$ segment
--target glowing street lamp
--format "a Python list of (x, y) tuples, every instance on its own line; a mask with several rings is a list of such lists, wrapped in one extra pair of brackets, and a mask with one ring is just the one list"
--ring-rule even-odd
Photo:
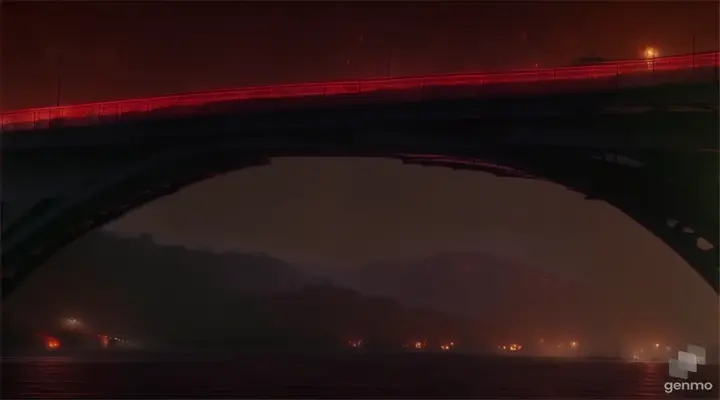
[(648, 60), (652, 60), (659, 57), (659, 52), (656, 48), (652, 47), (646, 47), (643, 53), (644, 57)]
[(82, 324), (82, 323), (79, 319), (72, 317), (68, 318), (63, 319), (63, 325), (68, 329), (77, 329), (81, 328)]
[(649, 70), (654, 70), (654, 62), (657, 57), (659, 57), (659, 52), (656, 48), (652, 47), (646, 47), (643, 53), (644, 58), (646, 59), (647, 65)]

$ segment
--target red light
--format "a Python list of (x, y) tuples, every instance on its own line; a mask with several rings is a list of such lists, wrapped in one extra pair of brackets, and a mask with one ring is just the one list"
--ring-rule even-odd
[(55, 338), (51, 337), (47, 337), (46, 340), (46, 346), (47, 348), (52, 350), (57, 349), (60, 347), (60, 341)]
[[(161, 109), (160, 115), (171, 113), (192, 114), (193, 110), (171, 110), (175, 107), (190, 107), (222, 102), (263, 99), (270, 99), (357, 94), (397, 90), (422, 91), (429, 87), (479, 86), (511, 83), (515, 84), (545, 81), (591, 81), (604, 77), (647, 72), (647, 60), (617, 61), (584, 66), (509, 72), (442, 75), (399, 78), (372, 79), (352, 81), (251, 87), (219, 91), (150, 98), (22, 110), (0, 113), (0, 127), (5, 131), (21, 129), (49, 127), (49, 121), (61, 119), (68, 125), (91, 125), (104, 118), (114, 120), (131, 115), (135, 118), (154, 115)], [(652, 57), (653, 72), (680, 70), (695, 67), (718, 67), (720, 52), (668, 57)]]

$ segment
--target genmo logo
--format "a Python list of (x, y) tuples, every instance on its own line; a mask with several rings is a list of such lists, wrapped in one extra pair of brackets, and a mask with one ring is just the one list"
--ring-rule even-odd
[(691, 345), (687, 345), (687, 351), (678, 351), (677, 359), (669, 359), (669, 374), (671, 377), (683, 379), (688, 379), (688, 372), (696, 373), (699, 365), (705, 365), (705, 359), (706, 353), (705, 349), (699, 346)]
[[(687, 351), (678, 351), (677, 359), (669, 359), (669, 376), (681, 379), (688, 379), (688, 372), (696, 373), (699, 365), (705, 365), (705, 349), (701, 347), (693, 345), (688, 345)], [(691, 382), (685, 381), (683, 382), (664, 382), (664, 391), (669, 394), (675, 391), (711, 391), (714, 385), (710, 382)]]
[(664, 391), (669, 394), (675, 391), (711, 391), (713, 388), (713, 384), (710, 382), (664, 382)]

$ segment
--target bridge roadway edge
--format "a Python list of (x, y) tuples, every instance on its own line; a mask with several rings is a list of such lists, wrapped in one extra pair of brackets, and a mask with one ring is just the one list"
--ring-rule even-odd
[[(281, 99), (252, 100), (239, 102), (222, 102), (190, 109), (185, 113), (182, 108), (173, 108), (169, 114), (152, 112), (146, 115), (142, 113), (132, 114), (120, 120), (100, 121), (93, 126), (75, 126), (72, 120), (58, 120), (53, 122), (52, 126), (32, 128), (28, 130), (2, 131), (3, 151), (21, 147), (42, 147), (46, 143), (56, 141), (59, 133), (64, 137), (63, 146), (87, 146), (95, 144), (109, 144), (108, 140), (114, 140), (113, 144), (144, 142), (146, 138), (146, 130), (139, 127), (160, 123), (195, 121), (223, 117), (240, 118), (246, 123), (262, 124), (268, 121), (292, 121), (297, 124), (309, 120), (316, 124), (320, 117), (324, 120), (352, 118), (356, 115), (374, 115), (387, 120), (389, 116), (419, 119), (424, 117), (449, 119), (463, 117), (491, 118), (501, 116), (539, 115), (548, 114), (555, 117), (560, 109), (566, 114), (585, 116), (612, 113), (618, 115), (652, 111), (674, 106), (706, 107), (706, 112), (717, 113), (720, 87), (715, 83), (681, 84), (599, 91), (588, 93), (541, 93), (518, 95), (499, 95), (488, 98), (449, 98), (436, 100), (416, 99), (395, 99), (390, 95), (364, 102), (362, 95), (311, 97), (285, 100)], [(95, 135), (98, 127), (103, 127), (102, 132), (113, 133), (113, 127), (121, 127), (122, 135), (112, 134)], [(452, 115), (438, 115), (438, 110), (452, 110)]]

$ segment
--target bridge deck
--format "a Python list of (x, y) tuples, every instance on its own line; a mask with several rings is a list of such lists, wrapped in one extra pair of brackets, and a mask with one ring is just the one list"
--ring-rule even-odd
[(11, 111), (0, 114), (0, 128), (3, 132), (49, 128), (57, 125), (66, 126), (90, 125), (128, 119), (164, 117), (175, 115), (183, 116), (213, 112), (208, 107), (214, 104), (245, 103), (255, 100), (286, 100), (304, 98), (359, 98), (373, 102), (401, 99), (412, 100), (472, 97), (593, 91), (603, 91), (675, 83), (686, 83), (717, 80), (717, 72), (720, 59), (720, 52), (659, 58), (652, 61), (640, 60), (613, 62), (577, 67), (492, 73), (480, 73), (398, 78), (372, 79), (351, 81), (251, 87), (219, 91), (97, 103)]

